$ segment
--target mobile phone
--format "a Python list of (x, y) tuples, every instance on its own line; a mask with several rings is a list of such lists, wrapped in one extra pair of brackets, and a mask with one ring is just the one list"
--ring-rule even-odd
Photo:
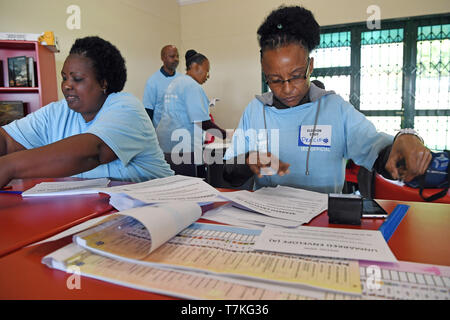
[(372, 199), (363, 199), (363, 211), (362, 218), (385, 218), (389, 215), (388, 214), (377, 202)]

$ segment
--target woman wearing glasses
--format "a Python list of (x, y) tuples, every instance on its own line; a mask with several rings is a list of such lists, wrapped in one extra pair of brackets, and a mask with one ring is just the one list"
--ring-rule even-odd
[[(326, 193), (341, 192), (344, 182), (346, 160), (351, 159), (356, 163), (371, 170), (374, 167), (383, 171), (386, 157), (394, 138), (389, 135), (377, 132), (373, 124), (351, 105), (333, 92), (322, 89), (309, 81), (314, 67), (314, 59), (308, 55), (319, 44), (320, 38), (319, 26), (310, 11), (298, 6), (288, 7), (282, 6), (270, 14), (258, 30), (262, 69), (271, 92), (258, 96), (247, 106), (236, 130), (230, 148), (226, 151), (225, 159), (235, 164), (226, 166), (224, 178), (236, 186), (242, 184), (251, 176), (256, 175), (255, 187), (283, 185), (307, 189)], [(405, 158), (409, 171), (402, 177), (406, 180), (424, 172), (430, 160), (430, 152), (415, 135), (403, 134), (395, 139), (386, 168), (394, 178), (399, 178), (396, 166), (397, 161)]]
[[(206, 82), (209, 77), (210, 64), (208, 59), (204, 55), (193, 50), (189, 50), (185, 53), (187, 73), (173, 80), (167, 89), (165, 96), (164, 107), (161, 120), (157, 126), (156, 131), (160, 145), (165, 154), (169, 153), (189, 155), (194, 152), (194, 146), (200, 150), (200, 157), (203, 141), (203, 130), (216, 129), (209, 131), (220, 138), (226, 138), (226, 132), (211, 121), (209, 114), (209, 101), (201, 85)], [(191, 161), (188, 155), (184, 162)], [(171, 159), (176, 163), (176, 159)]]

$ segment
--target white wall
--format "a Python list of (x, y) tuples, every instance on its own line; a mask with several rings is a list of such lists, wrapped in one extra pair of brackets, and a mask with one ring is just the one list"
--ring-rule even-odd
[[(76, 38), (92, 35), (97, 35), (109, 41), (119, 48), (126, 61), (128, 72), (128, 79), (124, 90), (132, 93), (141, 99), (147, 78), (161, 66), (160, 51), (163, 46), (170, 43), (177, 45), (181, 44), (180, 31), (179, 6), (175, 0), (35, 0), (0, 0), (0, 32), (16, 32), (39, 33), (46, 31), (53, 31), (58, 38), (61, 52), (55, 55), (58, 84), (60, 83), (60, 72), (65, 59)], [(66, 26), (66, 21), (70, 15), (65, 12), (70, 5), (78, 5), (81, 10), (81, 28), (77, 30), (69, 30)], [(62, 94), (58, 88), (59, 97), (63, 98)]]

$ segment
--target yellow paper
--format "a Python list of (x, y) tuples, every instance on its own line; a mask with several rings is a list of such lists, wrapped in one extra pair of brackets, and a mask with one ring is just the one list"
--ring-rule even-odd
[(240, 284), (211, 277), (155, 268), (112, 259), (91, 253), (83, 250), (81, 253), (75, 255), (64, 261), (67, 268), (78, 267), (83, 275), (138, 289), (190, 299), (218, 299), (223, 300), (227, 299), (234, 300), (299, 300), (312, 299), (308, 296), (275, 290), (267, 289)]
[[(358, 261), (320, 258), (313, 258), (302, 256), (276, 254), (263, 252), (231, 250), (217, 247), (208, 237), (198, 236), (197, 234), (204, 231), (183, 232), (181, 236), (182, 242), (176, 239), (164, 244), (151, 253), (144, 256), (151, 244), (151, 238), (140, 223), (131, 223), (121, 226), (114, 222), (98, 232), (83, 237), (87, 244), (86, 248), (101, 254), (114, 255), (118, 258), (133, 258), (133, 262), (150, 266), (162, 266), (175, 267), (185, 270), (199, 270), (214, 274), (244, 277), (255, 279), (262, 279), (279, 283), (303, 285), (339, 292), (357, 295), (361, 295), (361, 287)], [(204, 242), (194, 242), (198, 245), (181, 244), (188, 235), (193, 239), (203, 238)], [(228, 235), (228, 239), (240, 239), (243, 235), (230, 232), (221, 232)], [(224, 230), (228, 230), (226, 226), (221, 226)], [(247, 248), (247, 244), (241, 246)], [(251, 242), (254, 243), (254, 236)]]

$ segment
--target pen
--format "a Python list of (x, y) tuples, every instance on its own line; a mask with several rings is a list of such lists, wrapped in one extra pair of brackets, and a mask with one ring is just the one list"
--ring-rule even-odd
[(0, 190), (0, 194), (22, 194), (22, 191), (14, 191)]

